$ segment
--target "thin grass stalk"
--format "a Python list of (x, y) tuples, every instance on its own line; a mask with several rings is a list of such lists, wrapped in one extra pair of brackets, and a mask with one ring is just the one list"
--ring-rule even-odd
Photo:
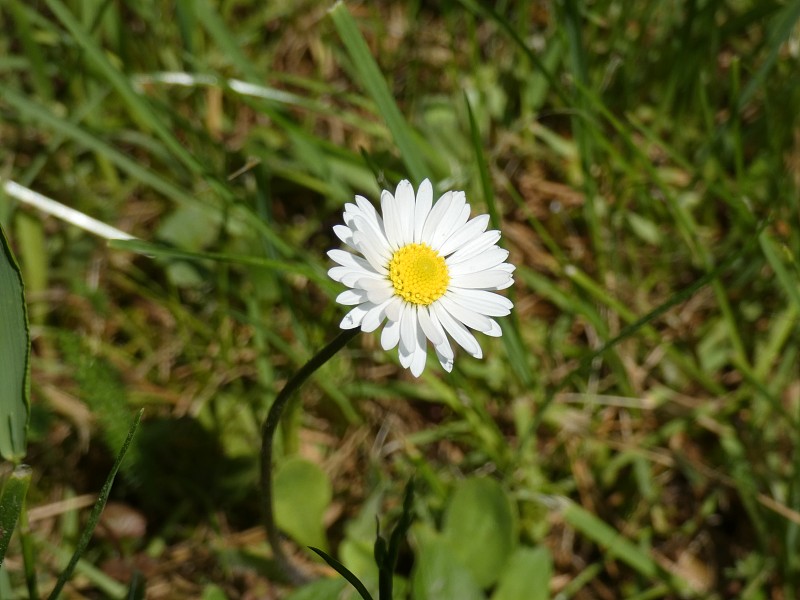
[(274, 558), (289, 580), (296, 585), (307, 583), (311, 578), (299, 567), (295, 565), (283, 549), (280, 533), (275, 519), (274, 502), (273, 472), (272, 465), (274, 437), (284, 410), (292, 396), (312, 374), (329, 360), (359, 333), (359, 328), (343, 331), (332, 341), (307, 362), (286, 384), (275, 399), (261, 427), (262, 443), (260, 455), (261, 469), (261, 487), (264, 525)]
[(144, 409), (141, 409), (135, 417), (128, 431), (127, 436), (115, 460), (91, 512), (86, 526), (78, 541), (74, 552), (67, 566), (62, 572), (47, 600), (57, 600), (65, 584), (69, 580), (81, 557), (87, 548), (105, 506), (117, 473), (128, 450), (139, 425)]
[(26, 585), (28, 592), (28, 600), (39, 600), (40, 596), (38, 591), (36, 573), (36, 553), (27, 514), (27, 503), (24, 503), (21, 510), (18, 530), (23, 559), (23, 567)]

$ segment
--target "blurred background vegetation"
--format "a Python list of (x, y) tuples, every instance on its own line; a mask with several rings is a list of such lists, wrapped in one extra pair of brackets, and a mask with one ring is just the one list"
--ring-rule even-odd
[[(353, 598), (304, 545), (320, 545), (373, 585), (372, 549), (377, 514), (387, 527), (398, 514), (404, 485), (413, 474), (417, 480), (416, 519), (399, 565), (397, 596), (430, 599), (794, 598), (800, 586), (800, 291), (797, 258), (800, 254), (800, 3), (794, 0), (573, 0), (349, 2), (329, 12), (329, 1), (0, 0), (0, 219), (20, 262), (27, 290), (32, 339), (32, 407), (27, 462), (33, 469), (28, 518), (41, 591), (50, 590), (139, 407), (146, 413), (95, 537), (65, 595), (70, 598), (126, 597), (131, 580), (151, 598)], [(503, 339), (482, 338), (484, 361), (460, 355), (450, 376), (433, 364), (414, 381), (370, 334), (361, 335), (303, 389), (283, 428), (277, 478), (279, 518), (297, 556), (324, 579), (294, 591), (276, 572), (259, 523), (257, 462), (260, 420), (285, 380), (336, 333), (344, 309), (332, 302), (340, 288), (328, 279), (326, 250), (339, 245), (331, 230), (355, 192), (377, 200), (381, 188), (427, 176), (443, 190), (464, 189), (475, 211), (497, 213), (517, 276)], [(24, 186), (138, 237), (140, 242), (108, 242), (29, 206), (8, 190), (8, 181)], [(0, 576), (1, 597), (28, 597), (19, 544), (12, 544)]]

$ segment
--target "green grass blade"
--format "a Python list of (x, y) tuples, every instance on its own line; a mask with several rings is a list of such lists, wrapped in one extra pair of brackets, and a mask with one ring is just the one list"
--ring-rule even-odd
[(281, 260), (252, 256), (214, 252), (196, 252), (173, 248), (136, 240), (110, 240), (109, 247), (129, 251), (152, 257), (158, 257), (192, 261), (209, 260), (216, 262), (238, 264), (265, 269), (270, 271), (295, 273), (306, 276), (322, 287), (331, 292), (338, 289), (337, 285), (325, 276), (324, 272), (318, 271), (309, 265)]
[(133, 117), (147, 130), (153, 131), (178, 159), (195, 174), (202, 174), (206, 171), (193, 155), (185, 149), (150, 106), (134, 89), (126, 75), (116, 68), (109, 59), (104, 51), (83, 27), (69, 9), (59, 0), (45, 0), (48, 6), (72, 36), (75, 42), (82, 48), (89, 60), (118, 93), (131, 112)]
[(0, 82), (0, 91), (4, 101), (18, 111), (19, 115), (33, 120), (103, 156), (123, 171), (138, 180), (177, 202), (197, 205), (197, 200), (177, 186), (142, 166), (109, 144), (68, 120), (60, 118), (19, 92)]
[[(791, 275), (781, 259), (773, 241), (765, 229), (759, 236), (759, 243), (766, 259), (789, 298), (796, 308), (800, 310), (800, 285), (798, 282), (798, 278)], [(791, 255), (787, 252), (790, 257)]]
[(24, 504), (31, 478), (31, 469), (25, 465), (19, 465), (15, 469), (3, 487), (0, 497), (0, 565), (2, 565), (10, 540), (15, 528)]
[[(476, 157), (483, 196), (488, 208), (492, 227), (500, 230), (500, 218), (491, 181), (487, 162), (483, 150), (483, 145), (480, 137), (480, 133), (469, 101), (465, 94), (465, 100), (470, 124), (471, 138)], [(520, 379), (527, 388), (533, 384), (533, 377), (526, 356), (525, 348), (519, 334), (519, 327), (514, 314), (511, 318), (502, 321), (503, 341), (512, 366)]]
[(779, 13), (774, 16), (769, 26), (767, 39), (768, 53), (767, 57), (753, 76), (739, 97), (736, 109), (741, 111), (758, 89), (763, 85), (767, 75), (776, 62), (780, 50), (793, 31), (800, 16), (800, 2), (792, 1), (787, 3)]
[(691, 588), (687, 582), (675, 575), (668, 572), (660, 566), (647, 550), (638, 546), (625, 537), (620, 532), (601, 519), (565, 497), (541, 497), (542, 502), (551, 509), (557, 511), (567, 524), (602, 547), (607, 558), (616, 557), (627, 564), (645, 577), (652, 580), (661, 580), (676, 591), (689, 592)]
[(320, 556), (327, 564), (345, 578), (358, 592), (364, 600), (373, 600), (372, 596), (361, 581), (339, 561), (318, 548), (312, 547), (308, 547), (314, 552)]
[(563, 7), (561, 13), (561, 28), (566, 35), (570, 68), (577, 87), (575, 105), (579, 112), (572, 118), (572, 125), (579, 152), (580, 162), (583, 173), (583, 188), (585, 196), (584, 213), (600, 270), (605, 269), (604, 244), (602, 239), (601, 226), (598, 208), (595, 204), (597, 189), (592, 172), (595, 150), (591, 127), (592, 122), (590, 100), (581, 90), (589, 87), (589, 79), (586, 55), (583, 40), (583, 28), (581, 11), (577, 0), (562, 0)]
[(43, 99), (50, 100), (53, 96), (53, 86), (47, 75), (47, 69), (41, 46), (37, 41), (31, 28), (29, 12), (36, 9), (25, 5), (19, 0), (11, 0), (8, 5), (24, 50), (24, 55), (30, 62), (30, 71), (35, 88)]
[[(126, 598), (127, 591), (126, 586), (119, 582), (86, 559), (79, 559), (76, 564), (74, 571), (93, 587), (96, 589), (100, 597), (104, 597), (110, 600), (122, 600)], [(60, 546), (53, 543), (49, 540), (37, 535), (36, 543), (54, 556), (57, 561), (64, 562), (70, 559), (70, 554), (68, 550)]]
[(544, 77), (549, 87), (563, 100), (568, 102), (569, 98), (548, 66), (543, 63), (537, 55), (513, 27), (511, 23), (493, 8), (492, 3), (480, 3), (475, 0), (458, 0), (462, 5), (474, 14), (495, 21), (500, 28), (506, 33), (534, 66), (534, 72)]
[(247, 58), (241, 50), (241, 45), (233, 35), (212, 5), (208, 0), (199, 0), (193, 3), (194, 15), (220, 47), (225, 57), (251, 82), (260, 83), (263, 78), (263, 74), (259, 73), (254, 66)]
[(429, 171), (422, 158), (422, 153), (414, 140), (414, 134), (400, 111), (381, 71), (371, 54), (367, 45), (353, 18), (343, 2), (339, 0), (329, 13), (359, 75), (363, 89), (371, 95), (393, 137), (405, 165), (416, 184), (430, 177)]
[(491, 220), (491, 224), (494, 229), (500, 229), (500, 218), (498, 213), (487, 161), (483, 151), (483, 146), (479, 131), (473, 111), (468, 98), (465, 93), (464, 98), (467, 109), (470, 127), (471, 139), (475, 153), (483, 196), (487, 206)]
[(120, 450), (90, 514), (87, 524), (78, 542), (75, 550), (67, 566), (61, 574), (49, 597), (50, 600), (57, 600), (63, 587), (70, 578), (78, 562), (86, 549), (105, 506), (116, 475), (128, 450), (139, 425), (144, 410), (142, 408), (135, 417), (130, 427), (126, 438)]
[(26, 438), (29, 408), (29, 368), (30, 346), (27, 313), (22, 275), (5, 234), (0, 227), (0, 320), (0, 403), (0, 454), (7, 460), (18, 462), (26, 454)]
[[(198, 207), (202, 210), (212, 213), (218, 211), (214, 205), (202, 202), (173, 183), (154, 172), (142, 166), (109, 144), (68, 120), (60, 118), (15, 90), (3, 84), (0, 79), (0, 95), (22, 115), (41, 123), (58, 133), (92, 150), (105, 158), (132, 177), (158, 191), (174, 201), (184, 205)], [(237, 206), (230, 212), (230, 216), (240, 218), (268, 239), (283, 255), (295, 252), (270, 226), (255, 215), (241, 206)]]

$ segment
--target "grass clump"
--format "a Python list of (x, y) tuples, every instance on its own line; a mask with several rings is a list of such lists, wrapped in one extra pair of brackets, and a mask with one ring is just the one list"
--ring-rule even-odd
[[(377, 591), (378, 573), (372, 556), (376, 514), (396, 517), (404, 483), (415, 474), (415, 521), (399, 554), (396, 590), (419, 600), (436, 597), (431, 584), (443, 576), (455, 597), (512, 599), (521, 582), (544, 598), (789, 598), (800, 585), (800, 414), (798, 257), (800, 253), (798, 4), (775, 2), (532, 2), (350, 3), (235, 3), (9, 2), (0, 16), (0, 129), (6, 150), (0, 175), (140, 238), (108, 245), (69, 224), (29, 208), (10, 194), (0, 195), (0, 218), (20, 261), (32, 315), (31, 529), (41, 559), (40, 588), (53, 587), (61, 559), (55, 550), (81, 515), (63, 500), (97, 492), (136, 409), (146, 407), (140, 433), (110, 501), (142, 515), (149, 527), (134, 543), (119, 544), (113, 533), (92, 543), (84, 560), (97, 565), (69, 584), (76, 595), (103, 588), (104, 577), (145, 586), (148, 597), (335, 597), (342, 587), (323, 581), (292, 591), (276, 574), (261, 532), (256, 497), (259, 425), (281, 385), (333, 336), (341, 317), (325, 251), (339, 244), (330, 229), (355, 193), (372, 198), (401, 179), (430, 177), (444, 189), (456, 188), (499, 223), (516, 269), (515, 310), (500, 340), (483, 338), (484, 361), (459, 356), (452, 375), (431, 367), (419, 381), (410, 379), (373, 335), (363, 335), (304, 387), (281, 432), (278, 461), (309, 461), (333, 497), (320, 518), (332, 554)], [(451, 515), (476, 520), (483, 505), (502, 523), (505, 568), (477, 563)], [(19, 552), (11, 543), (1, 583), (17, 597), (27, 597)], [(302, 560), (321, 575), (329, 572), (307, 552)]]

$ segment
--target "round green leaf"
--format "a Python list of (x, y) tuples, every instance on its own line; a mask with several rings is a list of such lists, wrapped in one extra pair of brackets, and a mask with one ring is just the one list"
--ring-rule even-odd
[(550, 596), (550, 580), (552, 576), (552, 558), (548, 549), (543, 547), (537, 548), (519, 547), (512, 555), (507, 565), (501, 574), (500, 579), (491, 600), (517, 600), (521, 598), (528, 600), (548, 600)]
[(279, 466), (274, 478), (275, 500), (275, 513), (278, 526), (300, 544), (324, 549), (328, 548), (323, 525), (323, 516), (332, 498), (332, 486), (326, 474), (315, 464), (298, 457), (292, 457)]
[(508, 496), (496, 481), (486, 478), (471, 478), (462, 482), (454, 494), (446, 510), (443, 528), (443, 534), (453, 552), (464, 566), (468, 568), (477, 583), (484, 589), (495, 582), (513, 550), (517, 540), (516, 527), (516, 519)]
[(485, 596), (469, 570), (457, 559), (450, 544), (440, 537), (436, 536), (427, 540), (421, 547), (415, 561), (414, 570), (412, 574), (412, 600), (440, 600), (447, 599), (470, 600), (485, 600)]

